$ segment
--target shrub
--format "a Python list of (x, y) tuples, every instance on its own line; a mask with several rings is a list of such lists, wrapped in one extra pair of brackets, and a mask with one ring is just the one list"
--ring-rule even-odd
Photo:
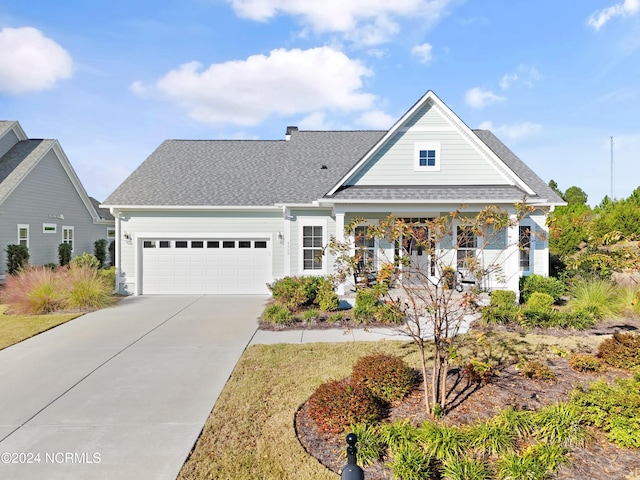
[(339, 298), (335, 291), (334, 283), (330, 280), (325, 278), (322, 282), (319, 283), (316, 296), (314, 302), (317, 303), (320, 309), (329, 312), (337, 310), (340, 302)]
[(71, 244), (65, 243), (61, 243), (58, 247), (58, 251), (59, 265), (64, 266), (68, 265), (71, 259), (72, 252), (72, 248)]
[(531, 295), (535, 292), (545, 293), (553, 297), (554, 301), (558, 301), (565, 292), (566, 288), (563, 282), (553, 277), (547, 277), (536, 274), (531, 275), (520, 278), (521, 299), (524, 303), (528, 302)]
[(378, 308), (379, 300), (378, 294), (374, 289), (368, 288), (359, 288), (356, 293), (356, 301), (353, 313), (354, 320), (362, 323), (366, 323), (375, 316)]
[(527, 361), (521, 368), (521, 374), (528, 378), (542, 380), (554, 380), (556, 377), (555, 373), (550, 370), (548, 366), (545, 365), (538, 361)]
[(605, 372), (606, 368), (598, 358), (592, 355), (586, 354), (575, 353), (569, 357), (568, 362), (572, 369), (580, 372), (593, 373), (600, 373)]
[(512, 291), (508, 290), (496, 290), (491, 292), (490, 305), (497, 308), (504, 309), (515, 309), (516, 305), (516, 293)]
[(618, 368), (625, 368), (629, 369), (634, 367), (640, 365), (640, 334), (628, 333), (616, 333), (610, 338), (603, 341), (599, 346), (597, 356), (602, 359), (605, 363)]
[(276, 303), (274, 303), (267, 306), (264, 311), (262, 316), (263, 320), (272, 323), (279, 325), (291, 325), (294, 321), (294, 317), (288, 307), (284, 305)]
[(111, 294), (113, 288), (107, 281), (105, 277), (99, 274), (97, 269), (87, 266), (80, 265), (80, 266), (73, 265), (66, 271), (65, 280), (67, 288), (66, 294), (67, 306), (72, 309), (85, 310), (95, 310), (107, 307), (113, 305), (115, 301)]
[(311, 276), (303, 277), (285, 277), (270, 284), (268, 286), (272, 293), (273, 298), (279, 303), (285, 305), (294, 310), (306, 305), (310, 305), (315, 301), (319, 285), (326, 280), (322, 277)]
[(113, 291), (116, 287), (116, 271), (115, 267), (111, 267), (99, 270), (99, 275), (103, 277)]
[(4, 289), (2, 293), (3, 302), (8, 304), (13, 312), (21, 314), (31, 314), (36, 315), (50, 313), (65, 308), (66, 302), (64, 295), (64, 285), (58, 273), (46, 267), (29, 267), (11, 275), (7, 275)]
[(110, 263), (111, 266), (115, 266), (116, 260), (115, 249), (116, 245), (115, 240), (112, 240), (109, 244), (108, 249), (109, 253)]
[(391, 402), (405, 398), (412, 390), (416, 382), (416, 376), (414, 370), (405, 363), (400, 357), (384, 354), (376, 354), (362, 357), (355, 363), (353, 367), (351, 380), (353, 385), (358, 385), (364, 389), (369, 390), (372, 394), (386, 402)]
[(518, 322), (519, 321), (521, 314), (518, 308), (511, 308), (495, 307), (490, 305), (481, 309), (481, 316), (483, 323), (490, 325), (491, 324), (505, 324)]
[(337, 313), (332, 313), (327, 319), (327, 323), (332, 324), (339, 323), (343, 321), (345, 317), (344, 313), (342, 312), (335, 312)]
[(302, 318), (304, 322), (309, 323), (317, 322), (321, 317), (321, 311), (315, 308), (311, 308), (307, 310), (305, 310), (302, 314)]
[(107, 247), (107, 239), (99, 239), (94, 242), (94, 255), (99, 263), (98, 268), (102, 268), (106, 265)]
[(375, 319), (380, 322), (385, 323), (398, 325), (399, 324), (403, 324), (405, 320), (405, 315), (398, 306), (394, 303), (385, 302), (377, 307), (375, 314)]
[(28, 247), (25, 245), (7, 245), (5, 249), (7, 256), (6, 264), (7, 268), (7, 273), (10, 275), (17, 273), (20, 269), (25, 268), (28, 264), (29, 256), (30, 258)]
[(379, 422), (385, 413), (384, 406), (371, 392), (358, 385), (353, 385), (346, 379), (326, 382), (318, 387), (309, 399), (309, 414), (322, 432), (329, 433), (343, 433), (352, 424)]
[(617, 379), (614, 384), (608, 384), (604, 379), (592, 383), (586, 388), (582, 387), (575, 390), (572, 394), (572, 402), (585, 417), (586, 421), (604, 430), (609, 440), (620, 446), (628, 448), (640, 448), (640, 376), (631, 379)]
[(572, 297), (568, 304), (570, 311), (589, 311), (597, 321), (605, 318), (615, 318), (620, 313), (620, 309), (616, 287), (611, 281), (598, 279), (600, 280), (580, 280), (573, 284), (570, 291)]
[(98, 259), (93, 255), (85, 252), (78, 256), (77, 256), (70, 260), (69, 265), (72, 267), (85, 267), (89, 268), (98, 269), (100, 264)]
[(527, 304), (527, 309), (540, 312), (552, 312), (553, 308), (554, 300), (552, 296), (546, 293), (540, 292), (535, 292), (530, 295)]
[(430, 456), (417, 446), (413, 445), (403, 445), (396, 448), (392, 449), (390, 453), (391, 459), (386, 465), (391, 469), (394, 479), (411, 480), (420, 480), (430, 478), (432, 474), (431, 467), (432, 460)]
[(462, 374), (466, 379), (468, 384), (477, 384), (484, 385), (488, 384), (493, 377), (498, 374), (490, 364), (474, 358), (465, 365), (462, 370)]

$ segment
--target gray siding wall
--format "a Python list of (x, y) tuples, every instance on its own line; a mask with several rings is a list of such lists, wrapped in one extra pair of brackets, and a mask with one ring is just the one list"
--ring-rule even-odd
[[(409, 130), (401, 130), (394, 135), (380, 152), (372, 158), (367, 167), (362, 170), (348, 183), (364, 185), (490, 185), (505, 184), (506, 182), (495, 166), (475, 149), (467, 138), (458, 130), (433, 106), (425, 105), (402, 127)], [(440, 171), (414, 171), (414, 144), (421, 142), (440, 142)]]
[(272, 277), (277, 278), (283, 276), (284, 246), (277, 237), (278, 232), (282, 232), (284, 221), (281, 211), (256, 211), (252, 212), (238, 211), (205, 212), (191, 211), (159, 212), (136, 211), (123, 211), (120, 232), (120, 264), (122, 279), (124, 283), (123, 293), (135, 293), (137, 264), (139, 257), (136, 251), (137, 246), (135, 241), (128, 241), (122, 237), (126, 233), (133, 237), (151, 233), (164, 234), (173, 238), (183, 235), (187, 239), (192, 234), (209, 234), (214, 238), (216, 234), (259, 233), (269, 233), (271, 238), (272, 258)]
[[(93, 253), (95, 240), (107, 237), (107, 225), (95, 225), (93, 219), (65, 171), (54, 151), (50, 150), (12, 193), (0, 207), (0, 274), (4, 274), (6, 269), (6, 244), (18, 244), (18, 232), (17, 225), (24, 224), (29, 225), (29, 241), (30, 265), (40, 265), (51, 263), (58, 263), (58, 246), (62, 241), (62, 226), (74, 227), (74, 248), (73, 257), (84, 252)], [(43, 233), (43, 223), (57, 225), (56, 233)], [(64, 219), (52, 218), (60, 214), (64, 215)]]
[(0, 157), (4, 156), (19, 140), (17, 136), (13, 130), (8, 130), (0, 139)]

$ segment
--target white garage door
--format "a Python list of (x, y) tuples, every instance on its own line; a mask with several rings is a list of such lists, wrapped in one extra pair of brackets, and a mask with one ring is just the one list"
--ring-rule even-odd
[(236, 238), (238, 239), (192, 239), (166, 240), (162, 239), (144, 240), (142, 246), (142, 294), (269, 294), (266, 284), (271, 280), (271, 258), (268, 240)]

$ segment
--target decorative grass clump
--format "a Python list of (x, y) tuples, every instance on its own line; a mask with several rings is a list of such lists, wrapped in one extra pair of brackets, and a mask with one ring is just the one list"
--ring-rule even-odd
[(367, 390), (377, 397), (387, 402), (392, 402), (404, 399), (411, 392), (417, 381), (416, 372), (403, 361), (400, 357), (384, 354), (377, 354), (360, 358), (353, 367), (351, 381), (353, 385), (358, 385)]
[(568, 362), (572, 369), (580, 372), (591, 373), (601, 373), (605, 371), (606, 367), (601, 360), (594, 356), (588, 354), (574, 353), (569, 357)]
[(556, 377), (555, 373), (546, 365), (541, 362), (536, 360), (526, 362), (524, 365), (522, 365), (520, 370), (522, 375), (528, 378), (539, 380), (554, 380)]
[(47, 267), (32, 267), (25, 269), (14, 275), (8, 275), (2, 297), (4, 302), (8, 304), (12, 313), (38, 315), (67, 310), (95, 310), (113, 305), (115, 301), (111, 294), (113, 289), (106, 277), (99, 274), (97, 269), (84, 266), (73, 266), (69, 268), (60, 268), (53, 270)]
[(294, 316), (290, 310), (286, 305), (278, 303), (274, 303), (267, 306), (264, 311), (262, 317), (266, 321), (278, 325), (289, 325), (294, 324), (295, 320)]
[(72, 266), (66, 271), (65, 280), (65, 284), (67, 285), (66, 298), (68, 308), (75, 310), (92, 311), (111, 306), (116, 302), (111, 293), (112, 287), (104, 276), (100, 275), (98, 269), (87, 266)]
[(588, 312), (597, 320), (601, 320), (607, 318), (615, 318), (619, 316), (621, 310), (618, 290), (612, 282), (605, 280), (579, 280), (570, 289), (571, 299), (567, 305), (570, 311), (575, 312)]
[(3, 303), (9, 304), (11, 313), (24, 314), (33, 314), (37, 315), (50, 313), (65, 309), (67, 305), (63, 276), (47, 267), (29, 267), (11, 275), (7, 275), (2, 297)]

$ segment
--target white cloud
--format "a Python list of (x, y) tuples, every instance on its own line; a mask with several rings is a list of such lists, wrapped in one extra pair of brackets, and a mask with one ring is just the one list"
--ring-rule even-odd
[(363, 126), (367, 128), (388, 130), (392, 126), (397, 119), (379, 110), (372, 110), (363, 113), (356, 121), (356, 123)]
[(341, 33), (354, 42), (372, 45), (386, 42), (400, 30), (397, 20), (403, 18), (413, 19), (420, 18), (423, 25), (429, 27), (436, 24), (446, 12), (451, 0), (397, 0), (393, 2), (386, 0), (326, 0), (320, 1), (302, 0), (226, 0), (239, 16), (258, 21), (267, 21), (279, 14), (286, 14), (300, 18), (303, 24), (309, 26), (315, 33)]
[(71, 78), (73, 70), (73, 63), (70, 54), (58, 44), (49, 38), (45, 37), (42, 32), (32, 27), (10, 28), (0, 29), (0, 92), (11, 94), (20, 94), (45, 90), (53, 88), (58, 80)]
[(506, 89), (510, 87), (512, 83), (516, 81), (518, 78), (518, 74), (516, 73), (509, 73), (504, 75), (500, 81), (500, 86), (502, 89)]
[(491, 121), (485, 121), (480, 124), (479, 128), (482, 129), (490, 130), (499, 137), (505, 138), (509, 140), (518, 140), (538, 132), (542, 127), (541, 125), (529, 122), (515, 123), (516, 124), (495, 126)]
[(427, 64), (432, 60), (432, 45), (428, 43), (423, 44), (414, 46), (411, 50), (412, 54), (417, 57), (420, 63)]
[[(243, 60), (214, 64), (205, 69), (197, 62), (191, 62), (171, 71), (157, 81), (152, 90), (162, 97), (167, 98), (186, 109), (191, 117), (202, 122), (216, 124), (256, 125), (271, 115), (286, 115), (306, 114), (327, 110), (337, 110), (345, 112), (369, 110), (376, 99), (375, 95), (362, 92), (363, 78), (372, 75), (371, 71), (358, 61), (351, 59), (341, 52), (329, 47), (321, 47), (307, 50), (295, 49), (291, 50), (279, 49), (271, 51), (269, 55), (255, 55)], [(130, 88), (134, 92), (150, 88), (135, 81)]]
[(500, 96), (490, 91), (482, 89), (478, 87), (474, 87), (466, 92), (465, 97), (466, 102), (470, 107), (480, 109), (492, 103), (501, 102), (505, 100), (505, 97)]
[(615, 17), (622, 16), (620, 17), (636, 15), (640, 10), (640, 0), (624, 0), (624, 3), (615, 4), (592, 14), (586, 22), (595, 30), (598, 31), (610, 20)]
[(515, 72), (504, 74), (499, 83), (501, 88), (504, 90), (509, 88), (517, 82), (522, 83), (531, 88), (533, 87), (535, 83), (544, 77), (539, 72), (536, 67), (524, 64), (520, 64), (517, 68)]

